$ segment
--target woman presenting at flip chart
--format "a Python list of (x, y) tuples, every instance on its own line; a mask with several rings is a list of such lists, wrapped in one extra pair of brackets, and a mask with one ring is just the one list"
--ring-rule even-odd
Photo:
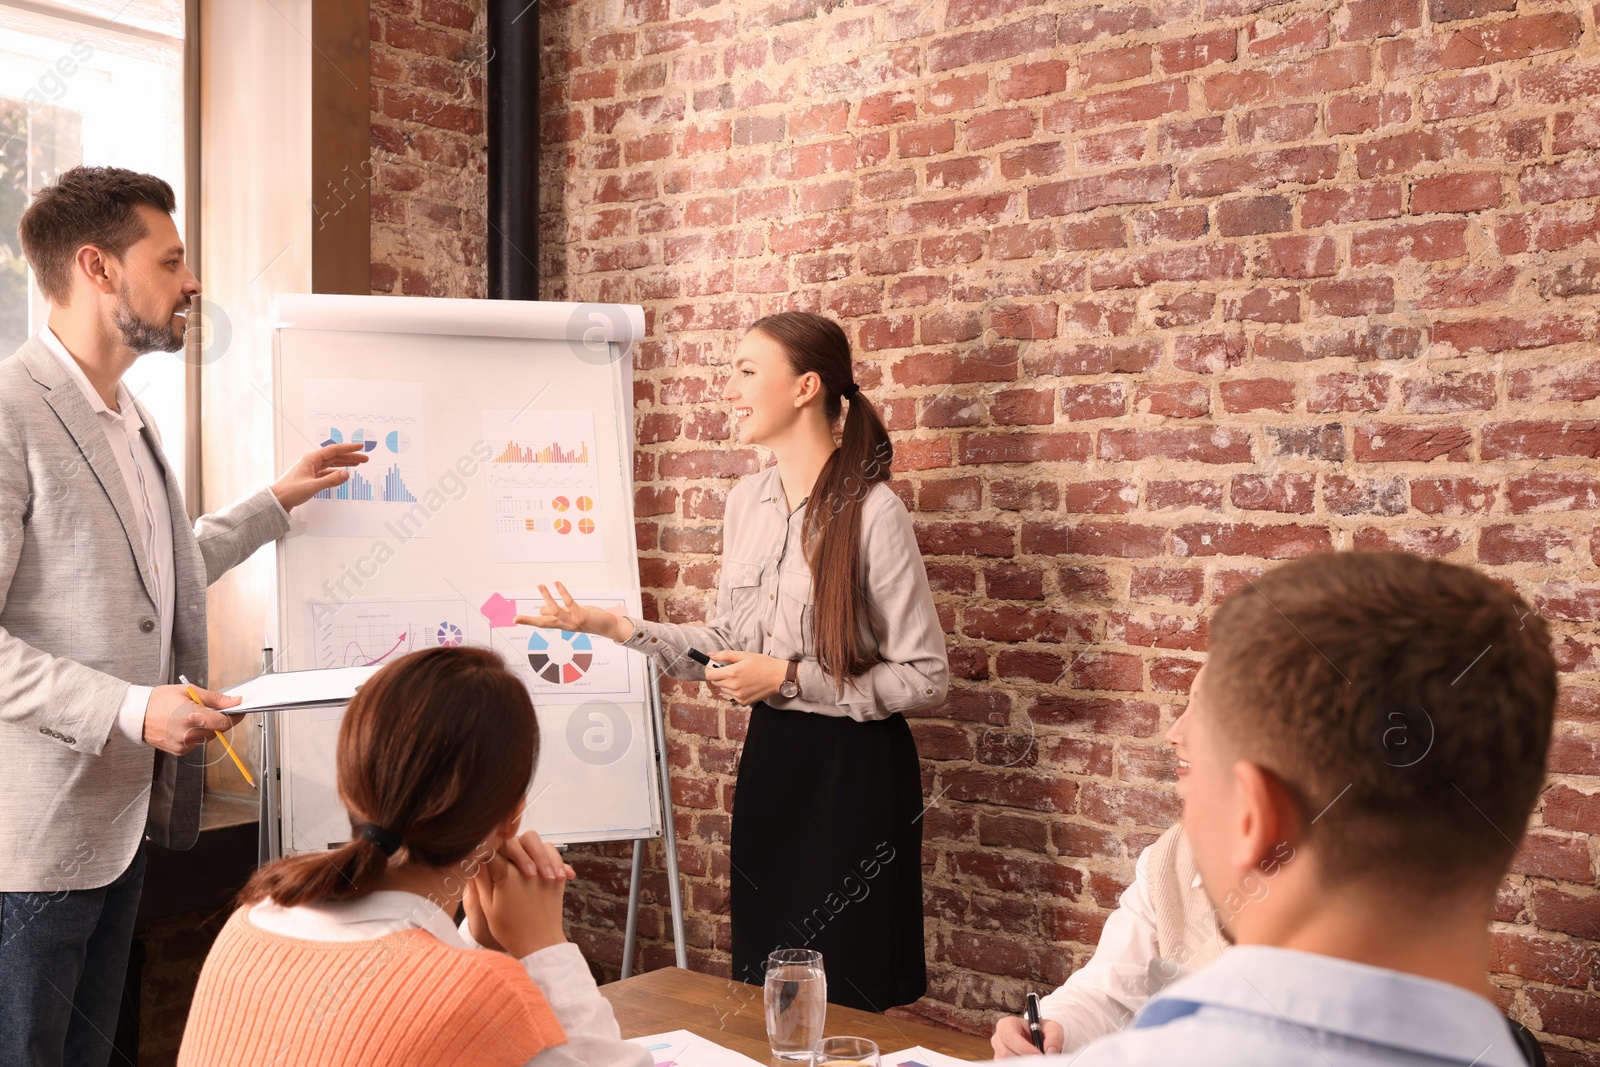
[[(888, 484), (892, 447), (881, 419), (853, 381), (849, 343), (838, 323), (810, 313), (786, 312), (759, 319), (739, 344), (723, 399), (733, 404), (740, 441), (770, 449), (777, 464), (741, 481), (728, 495), (723, 532), (723, 558), (715, 615), (706, 626), (648, 622), (577, 604), (558, 586), (559, 604), (543, 586), (544, 611), (519, 623), (594, 633), (656, 658), (661, 670), (679, 679), (704, 680), (719, 694), (752, 707), (735, 790), (730, 851), (733, 978), (762, 983), (767, 954), (781, 947), (822, 951), (831, 1002), (877, 1011), (917, 1000), (926, 990), (921, 883), (921, 783), (916, 747), (903, 715), (936, 706), (946, 698), (948, 666), (943, 636), (908, 513)], [(841, 411), (846, 411), (840, 442), (832, 434)], [(707, 655), (713, 664), (703, 667), (690, 652)]]

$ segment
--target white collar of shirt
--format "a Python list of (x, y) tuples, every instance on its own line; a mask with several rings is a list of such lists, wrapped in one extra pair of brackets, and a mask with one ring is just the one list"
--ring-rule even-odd
[(759, 499), (766, 501), (778, 500), (784, 496), (779, 469), (775, 463), (760, 474), (762, 480), (759, 484)]
[(113, 412), (90, 382), (82, 368), (51, 329), (47, 326), (40, 331), (39, 338), (64, 366), (77, 385), (96, 414), (126, 421), (128, 430), (136, 434), (142, 430), (143, 423), (125, 386), (120, 380), (117, 385), (116, 397), (119, 410)]
[(375, 891), (354, 900), (324, 902), (285, 908), (268, 899), (252, 906), (248, 920), (257, 927), (279, 935), (315, 941), (358, 941), (371, 939), (408, 929), (422, 929), (450, 947), (469, 948), (448, 916), (432, 900), (403, 890)]
[(1235, 946), (1210, 965), (1161, 991), (1142, 1011), (1158, 1017), (1175, 1002), (1217, 1006), (1285, 1021), (1297, 1028), (1321, 1031), (1360, 1041), (1486, 1067), (1525, 1067), (1505, 1017), (1487, 1000), (1448, 983), (1322, 955), (1266, 946)]
[(759, 499), (764, 502), (776, 502), (783, 513), (792, 520), (809, 501), (809, 490), (793, 509), (789, 508), (779, 469), (775, 463), (757, 476), (763, 479), (759, 484)]

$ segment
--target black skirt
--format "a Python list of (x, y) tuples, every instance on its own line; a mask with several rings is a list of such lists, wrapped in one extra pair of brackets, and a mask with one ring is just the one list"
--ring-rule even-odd
[(737, 779), (731, 833), (731, 905), (733, 978), (762, 984), (767, 955), (777, 948), (812, 948), (822, 952), (830, 1002), (876, 1012), (918, 1000), (927, 990), (921, 879), (922, 789), (915, 742), (902, 715), (870, 722), (772, 708), (761, 702), (753, 706)]

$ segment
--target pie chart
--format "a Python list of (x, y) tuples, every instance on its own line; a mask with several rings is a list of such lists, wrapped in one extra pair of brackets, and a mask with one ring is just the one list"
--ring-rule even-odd
[(592, 509), (593, 505), (592, 497), (584, 496), (579, 496), (576, 501), (576, 507), (581, 511), (588, 511)]
[(567, 534), (571, 532), (572, 528), (572, 524), (569, 520), (563, 519), (557, 519), (554, 524), (555, 531), (559, 534)]
[(555, 511), (564, 511), (568, 510), (570, 503), (566, 497), (562, 496), (558, 496), (552, 500), (552, 506)]
[(397, 430), (389, 432), (385, 438), (386, 447), (392, 452), (397, 454), (407, 452), (411, 445), (409, 436), (403, 432)]
[(559, 685), (570, 684), (582, 678), (594, 662), (592, 644), (587, 634), (564, 631), (535, 631), (530, 636), (528, 644), (528, 660), (531, 668), (543, 681)]
[(578, 529), (581, 533), (588, 534), (593, 533), (595, 529), (595, 522), (591, 519), (585, 518), (580, 520), (577, 525)]
[(376, 438), (369, 436), (366, 430), (362, 429), (357, 429), (351, 433), (349, 439), (351, 443), (363, 444), (363, 452), (371, 452), (375, 450), (378, 443)]
[(440, 624), (436, 631), (435, 638), (437, 646), (452, 647), (460, 646), (463, 642), (463, 634), (461, 629), (453, 623), (447, 621)]

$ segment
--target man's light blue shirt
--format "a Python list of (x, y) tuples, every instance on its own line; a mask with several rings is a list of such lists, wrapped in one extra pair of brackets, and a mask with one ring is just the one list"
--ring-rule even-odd
[(1321, 955), (1264, 946), (1235, 946), (1215, 962), (1163, 990), (1148, 1002), (1129, 1029), (1094, 1042), (1076, 1055), (1014, 1061), (1032, 1067), (1094, 1067), (1183, 1064), (1187, 1067), (1299, 1064), (1321, 1067), (1393, 1066), (1426, 1067), (1524, 1067), (1525, 1062), (1505, 1018), (1490, 1001), (1447, 983)]

